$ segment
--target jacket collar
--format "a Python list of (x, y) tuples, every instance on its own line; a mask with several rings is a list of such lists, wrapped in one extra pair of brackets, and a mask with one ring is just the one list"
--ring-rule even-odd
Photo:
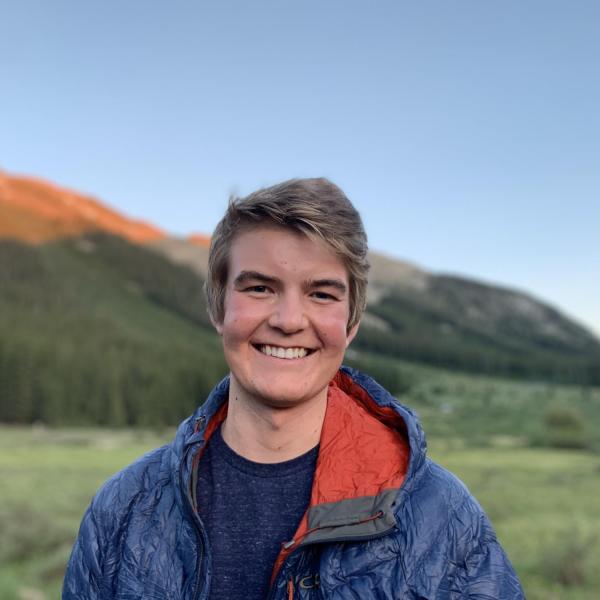
[[(400, 491), (408, 491), (425, 459), (426, 445), (422, 430), (412, 410), (403, 406), (387, 391), (367, 375), (348, 367), (342, 367), (330, 385), (327, 410), (320, 441), (320, 451), (314, 478), (310, 504), (293, 539), (284, 548), (276, 564), (274, 574), (289, 553), (297, 547), (312, 543), (349, 539), (364, 539), (383, 535), (395, 526), (395, 517)], [(179, 456), (183, 481), (190, 482), (205, 442), (226, 416), (229, 381), (228, 375), (212, 391), (204, 404), (188, 419), (181, 424), (174, 443), (174, 454)], [(181, 465), (182, 456), (186, 463)]]

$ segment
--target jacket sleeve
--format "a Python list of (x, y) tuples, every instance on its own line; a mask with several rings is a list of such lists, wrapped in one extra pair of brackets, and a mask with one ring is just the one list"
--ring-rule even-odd
[(86, 512), (81, 523), (78, 536), (72, 551), (63, 583), (62, 600), (88, 599), (93, 600), (100, 599), (100, 583), (102, 576), (102, 558), (101, 553), (102, 545), (100, 538), (99, 530), (92, 506), (90, 506)]
[(119, 529), (117, 512), (111, 509), (115, 506), (115, 478), (107, 482), (98, 492), (83, 517), (77, 539), (74, 545), (67, 567), (63, 584), (62, 595), (62, 600), (109, 600), (113, 598), (112, 583), (116, 561), (110, 559), (114, 554), (116, 537)]
[(517, 576), (509, 560), (499, 542), (489, 520), (479, 505), (474, 499), (470, 498), (464, 509), (470, 513), (472, 525), (469, 529), (464, 558), (457, 573), (455, 589), (461, 590), (460, 600), (488, 600), (492, 598), (500, 600), (524, 600), (525, 596)]
[[(153, 511), (156, 499), (161, 497), (163, 487), (169, 485), (168, 469), (160, 470), (163, 462), (168, 462), (169, 456), (165, 446), (148, 453), (106, 481), (94, 497), (82, 520), (77, 538), (69, 560), (63, 584), (62, 600), (112, 600), (119, 592), (119, 575), (126, 560), (124, 553), (124, 541), (130, 529), (132, 519), (137, 514), (143, 521), (144, 515), (140, 515), (137, 509), (139, 502), (144, 499), (148, 500), (145, 511)], [(167, 494), (167, 503), (170, 507), (173, 502), (172, 497)], [(134, 564), (138, 557), (131, 557)], [(157, 492), (157, 484), (160, 488), (161, 492)], [(151, 495), (146, 492), (152, 490)]]

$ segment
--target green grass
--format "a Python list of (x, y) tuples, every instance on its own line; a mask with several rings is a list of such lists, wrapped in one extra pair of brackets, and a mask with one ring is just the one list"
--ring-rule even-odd
[(468, 486), (483, 506), (493, 523), (499, 538), (520, 576), (529, 600), (579, 600), (596, 598), (600, 587), (600, 574), (597, 569), (600, 559), (600, 456), (580, 451), (523, 448), (515, 447), (457, 448), (455, 444), (443, 442), (433, 445), (430, 453), (433, 458), (459, 476)]
[[(592, 600), (600, 587), (600, 471), (600, 389), (517, 382), (488, 377), (462, 375), (403, 362), (377, 362), (380, 369), (398, 389), (401, 400), (418, 411), (429, 439), (430, 456), (459, 476), (467, 484), (488, 513), (524, 585), (529, 600)], [(106, 478), (145, 452), (170, 440), (174, 430), (62, 429), (0, 426), (0, 599), (5, 600), (39, 600), (59, 598), (62, 575), (82, 515), (94, 492)], [(578, 449), (558, 448), (567, 433)]]
[[(551, 384), (543, 382), (524, 382), (480, 375), (462, 374), (399, 361), (390, 361), (388, 369), (396, 368), (399, 372), (398, 378), (406, 382), (405, 389), (396, 395), (400, 401), (414, 409), (421, 419), (428, 437), (432, 439), (461, 440), (471, 446), (482, 446), (506, 443), (524, 446), (565, 446), (600, 451), (600, 388), (584, 386)], [(564, 428), (559, 419), (548, 418), (557, 415), (564, 417)]]
[(162, 436), (156, 433), (131, 430), (58, 430), (17, 427), (1, 427), (0, 432), (0, 526), (2, 541), (0, 547), (0, 599), (5, 600), (37, 600), (59, 598), (63, 573), (83, 511), (102, 482), (112, 474), (150, 449), (164, 443), (171, 435)]

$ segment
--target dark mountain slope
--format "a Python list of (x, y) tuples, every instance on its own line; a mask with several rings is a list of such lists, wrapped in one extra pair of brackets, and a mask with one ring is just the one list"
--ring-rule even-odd
[[(208, 321), (202, 288), (206, 269), (207, 247), (205, 238), (183, 240), (165, 237), (160, 230), (123, 217), (92, 199), (38, 181), (0, 175), (0, 421), (108, 424), (172, 424), (191, 412), (226, 370), (218, 338)], [(526, 294), (462, 278), (433, 275), (411, 264), (372, 253), (368, 308), (360, 332), (347, 356), (350, 362), (369, 371), (386, 386), (398, 392), (407, 386), (396, 359), (401, 358), (463, 371), (584, 384), (600, 384), (600, 344), (594, 336), (560, 312)]]
[[(467, 371), (499, 374), (512, 377), (584, 382), (600, 381), (600, 342), (589, 332), (555, 309), (524, 293), (463, 278), (431, 274), (408, 263), (371, 252), (370, 257), (371, 266), (367, 311), (353, 349)], [(191, 246), (185, 239), (165, 238), (152, 243), (151, 247), (179, 264), (187, 265), (202, 277), (206, 274), (208, 251), (206, 247)]]
[(0, 239), (0, 421), (19, 422), (42, 421), (51, 423), (146, 424), (175, 423), (206, 397), (216, 378), (225, 372), (219, 341), (208, 325), (202, 294), (202, 281), (188, 269), (174, 265), (161, 256), (111, 236), (94, 236), (57, 242), (37, 247)]

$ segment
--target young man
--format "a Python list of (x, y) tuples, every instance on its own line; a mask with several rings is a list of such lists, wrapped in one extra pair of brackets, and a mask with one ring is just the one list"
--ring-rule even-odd
[(83, 520), (65, 577), (63, 599), (296, 599), (520, 599), (524, 597), (517, 578), (480, 506), (456, 478), (425, 457), (425, 439), (413, 413), (366, 375), (341, 366), (345, 350), (355, 336), (365, 303), (368, 265), (366, 238), (360, 217), (341, 190), (325, 179), (287, 181), (231, 203), (211, 242), (207, 288), (209, 310), (231, 371), (193, 416), (181, 424), (173, 443), (150, 453), (108, 481), (96, 495)]

